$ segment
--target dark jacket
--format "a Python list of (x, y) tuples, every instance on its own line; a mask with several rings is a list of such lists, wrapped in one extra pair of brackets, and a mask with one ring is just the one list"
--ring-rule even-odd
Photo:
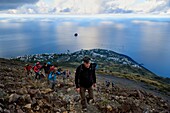
[(48, 74), (49, 74), (50, 69), (51, 65), (47, 65), (47, 66), (44, 65), (40, 68), (43, 69), (44, 69), (45, 73)]
[(96, 79), (95, 68), (95, 64), (94, 66), (91, 62), (90, 68), (86, 68), (82, 63), (76, 70), (75, 79), (76, 88), (82, 87), (87, 88), (91, 87), (95, 82), (96, 84)]

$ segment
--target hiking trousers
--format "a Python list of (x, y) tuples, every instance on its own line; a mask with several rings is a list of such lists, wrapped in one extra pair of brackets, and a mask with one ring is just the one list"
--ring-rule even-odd
[[(89, 102), (89, 100), (93, 99), (93, 90), (92, 86), (89, 88), (80, 87), (80, 92), (81, 100), (82, 108), (87, 108), (87, 102)], [(85, 96), (86, 90), (88, 90), (88, 96), (86, 99), (86, 94)]]
[(40, 74), (37, 72), (35, 72), (36, 76), (35, 74), (35, 79), (40, 79)]
[(50, 81), (50, 85), (51, 89), (54, 89), (57, 82), (56, 80), (50, 80), (49, 83)]
[(32, 73), (30, 70), (27, 70), (26, 74), (26, 78), (27, 77), (33, 74)]

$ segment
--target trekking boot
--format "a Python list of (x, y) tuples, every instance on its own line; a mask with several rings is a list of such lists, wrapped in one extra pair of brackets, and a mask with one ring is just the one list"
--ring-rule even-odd
[(52, 84), (52, 88), (50, 89), (54, 90), (55, 86), (55, 84)]
[(94, 99), (87, 99), (87, 103), (89, 104), (93, 104), (94, 103)]
[(89, 104), (93, 104), (94, 103), (94, 99), (90, 99), (89, 102)]
[(87, 108), (82, 108), (83, 113), (84, 112), (87, 112)]

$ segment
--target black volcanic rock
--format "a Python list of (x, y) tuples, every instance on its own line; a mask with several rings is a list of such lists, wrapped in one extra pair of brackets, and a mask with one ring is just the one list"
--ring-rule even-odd
[[(2, 59), (4, 60), (0, 60), (0, 100), (0, 112), (5, 113), (56, 113), (54, 112), (65, 113), (71, 112), (73, 113), (77, 112), (77, 113), (81, 112), (80, 98), (79, 94), (75, 92), (74, 77), (74, 71), (68, 81), (67, 85), (63, 83), (62, 77), (58, 77), (58, 82), (55, 90), (50, 89), (49, 85), (48, 85), (46, 80), (32, 80), (28, 78), (24, 75), (23, 69), (24, 63), (19, 61), (13, 61)], [(131, 89), (120, 86), (119, 87), (116, 83), (114, 88), (105, 86), (105, 80), (101, 79), (97, 77), (97, 86), (94, 90), (95, 99), (94, 103), (89, 103), (91, 104), (87, 106), (89, 110), (88, 113), (111, 113), (130, 112), (134, 113), (153, 112), (161, 112), (168, 113), (170, 110), (170, 106), (168, 102), (160, 97), (156, 96), (153, 94), (147, 92), (140, 89)]]

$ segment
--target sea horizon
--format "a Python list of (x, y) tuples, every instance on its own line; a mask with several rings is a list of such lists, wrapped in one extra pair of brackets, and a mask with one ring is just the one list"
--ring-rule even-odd
[[(4, 14), (7, 16), (1, 16), (0, 19), (1, 26), (0, 27), (0, 44), (1, 46), (0, 57), (14, 57), (23, 55), (28, 54), (51, 53), (65, 53), (68, 49), (73, 52), (83, 49), (91, 49), (95, 48), (108, 49), (119, 53), (124, 54), (132, 58), (140, 64), (144, 64), (145, 67), (158, 75), (165, 77), (169, 77), (170, 74), (168, 66), (170, 65), (168, 59), (170, 55), (168, 50), (169, 46), (168, 42), (170, 42), (169, 36), (170, 18), (169, 16), (160, 16), (156, 15), (150, 16), (136, 16), (138, 15), (127, 16), (118, 14), (118, 15), (114, 17), (111, 15), (105, 16), (99, 15), (97, 16), (93, 15), (89, 17), (86, 15), (79, 16), (79, 15), (74, 16), (72, 15), (59, 15), (61, 16), (47, 14), (47, 16), (41, 15), (24, 15), (22, 14), (17, 16), (15, 15), (9, 16), (9, 14)], [(80, 35), (78, 37), (74, 37), (74, 33), (78, 33)], [(35, 41), (42, 41), (37, 45)], [(87, 45), (85, 41), (90, 42)], [(161, 58), (161, 61), (157, 60)], [(10, 43), (10, 47), (8, 46)]]

